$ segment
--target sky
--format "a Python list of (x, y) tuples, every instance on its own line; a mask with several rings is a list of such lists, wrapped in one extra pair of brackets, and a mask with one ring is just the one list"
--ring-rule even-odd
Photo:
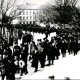
[[(54, 5), (55, 4), (55, 0), (19, 0), (19, 3), (22, 3), (24, 1), (31, 3), (42, 5), (48, 3), (52, 3), (52, 1)], [(78, 0), (77, 6), (80, 6), (80, 0)]]
[[(23, 1), (35, 4), (37, 4), (41, 5), (47, 3), (51, 3), (51, 0), (19, 0), (19, 3), (23, 2)], [(54, 1), (55, 0), (53, 0), (53, 1)]]
[(80, 6), (80, 0), (78, 0), (77, 6)]

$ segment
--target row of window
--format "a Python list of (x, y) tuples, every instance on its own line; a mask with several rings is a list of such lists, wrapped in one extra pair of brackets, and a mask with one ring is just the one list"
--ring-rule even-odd
[(40, 11), (35, 11), (31, 12), (33, 11), (26, 11), (28, 10), (24, 11), (20, 14), (24, 15), (33, 14), (37, 14), (42, 12)]
[(20, 16), (20, 20), (24, 20), (28, 19), (26, 20), (30, 19), (30, 20), (35, 18), (31, 16), (27, 17), (28, 16)]
[(20, 16), (19, 19), (22, 20), (32, 20), (40, 18), (38, 17), (40, 16), (34, 16), (36, 17), (30, 16)]
[(35, 21), (31, 21), (25, 22), (27, 21), (23, 21), (19, 23), (22, 24), (31, 24), (35, 23)]

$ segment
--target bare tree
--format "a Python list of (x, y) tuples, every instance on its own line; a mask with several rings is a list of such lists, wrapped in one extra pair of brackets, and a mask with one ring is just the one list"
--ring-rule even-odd
[(22, 12), (16, 9), (18, 8), (16, 4), (17, 2), (17, 0), (0, 0), (0, 13), (2, 17), (1, 16), (1, 21), (2, 25), (4, 23), (11, 23), (11, 21), (17, 17), (18, 17), (19, 13), (20, 15), (21, 13)]
[[(11, 24), (14, 19), (18, 18), (20, 14), (23, 12), (21, 10), (18, 10), (18, 5), (17, 5), (18, 0), (0, 0), (0, 22), (1, 22), (1, 32), (3, 32), (3, 34), (5, 34), (4, 25), (5, 25), (5, 27), (8, 27), (9, 30), (10, 30), (11, 26), (9, 25), (9, 26), (7, 26), (7, 24)], [(23, 5), (22, 5), (23, 6)], [(2, 29), (3, 28), (3, 29)], [(3, 31), (2, 31), (3, 30)]]

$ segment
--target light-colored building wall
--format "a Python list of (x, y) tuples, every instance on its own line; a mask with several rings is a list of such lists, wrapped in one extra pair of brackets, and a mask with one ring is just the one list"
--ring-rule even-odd
[(39, 15), (42, 11), (43, 10), (39, 9), (39, 5), (31, 4), (27, 4), (23, 7), (19, 7), (19, 10), (23, 11), (22, 12), (20, 16), (19, 15), (19, 20), (20, 24), (33, 24), (35, 22), (39, 22)]

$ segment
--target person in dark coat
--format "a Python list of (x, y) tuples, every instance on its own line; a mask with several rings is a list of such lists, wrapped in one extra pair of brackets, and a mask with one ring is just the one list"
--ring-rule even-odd
[(55, 53), (56, 59), (59, 59), (60, 54), (59, 50), (60, 48), (60, 44), (56, 41), (55, 49)]
[(55, 46), (53, 42), (50, 43), (50, 44), (48, 56), (49, 64), (50, 65), (52, 61), (52, 66), (53, 64), (55, 59), (55, 55), (56, 51)]
[(70, 39), (68, 43), (68, 50), (69, 54), (72, 54), (74, 46), (74, 44), (73, 39)]
[(14, 38), (11, 34), (9, 41), (10, 46), (13, 46), (13, 42)]
[(3, 55), (4, 49), (2, 45), (0, 45), (0, 49), (1, 61), (3, 59)]
[(36, 68), (35, 69), (35, 72), (37, 72), (38, 68), (38, 62), (39, 58), (38, 60), (39, 55), (38, 52), (35, 52), (35, 54), (33, 54), (32, 59), (33, 59), (32, 63), (32, 67)]
[(3, 60), (6, 56), (8, 59), (8, 55), (9, 55), (6, 49), (4, 49), (3, 54)]
[(43, 49), (42, 44), (43, 46), (41, 39), (40, 39), (37, 44), (38, 49), (39, 59), (41, 66), (41, 68), (44, 68), (45, 62), (45, 52), (44, 54)]
[(37, 72), (38, 68), (38, 66), (39, 54), (37, 51), (38, 51), (38, 49), (34, 41), (32, 41), (31, 44), (31, 49), (30, 54), (32, 57), (32, 65), (31, 66), (35, 68), (35, 72)]
[(65, 57), (66, 55), (66, 44), (64, 40), (62, 40), (61, 49), (62, 57)]
[(27, 68), (27, 64), (28, 52), (28, 44), (26, 43), (24, 43), (22, 52), (24, 53), (21, 54), (21, 58), (24, 62), (25, 63), (24, 70), (23, 70), (25, 73), (26, 75), (28, 72)]
[(1, 76), (2, 80), (4, 80), (5, 76), (6, 76), (5, 71), (5, 67), (3, 63), (1, 65)]
[(42, 44), (44, 56), (45, 58), (48, 57), (48, 53), (49, 45), (49, 41), (46, 39), (45, 38)]
[(60, 53), (58, 48), (56, 46), (55, 49), (55, 53), (56, 59), (59, 59)]
[(15, 80), (16, 67), (14, 63), (14, 60), (9, 60), (7, 61), (6, 72), (6, 80)]
[(25, 42), (30, 43), (31, 42), (32, 36), (32, 35), (27, 32), (26, 34), (25, 32), (25, 36), (24, 34), (22, 44), (27, 43)]
[(8, 48), (6, 49), (8, 53), (8, 59), (11, 59), (12, 57), (12, 49), (11, 51), (10, 47), (6, 47)]
[(8, 41), (7, 43), (7, 38), (4, 39), (2, 44), (5, 49), (9, 46)]
[(15, 43), (15, 45), (13, 49), (13, 55), (18, 57), (18, 59), (21, 53), (20, 46), (18, 46), (18, 43)]
[(73, 48), (74, 54), (74, 56), (77, 55), (78, 49), (78, 44), (77, 40), (74, 40), (74, 45), (73, 43), (74, 47), (74, 50)]
[(2, 65), (1, 72), (2, 80), (4, 80), (4, 79), (6, 75), (7, 66), (6, 68), (7, 65), (8, 57), (8, 53), (7, 53), (6, 49), (4, 49), (3, 56)]

